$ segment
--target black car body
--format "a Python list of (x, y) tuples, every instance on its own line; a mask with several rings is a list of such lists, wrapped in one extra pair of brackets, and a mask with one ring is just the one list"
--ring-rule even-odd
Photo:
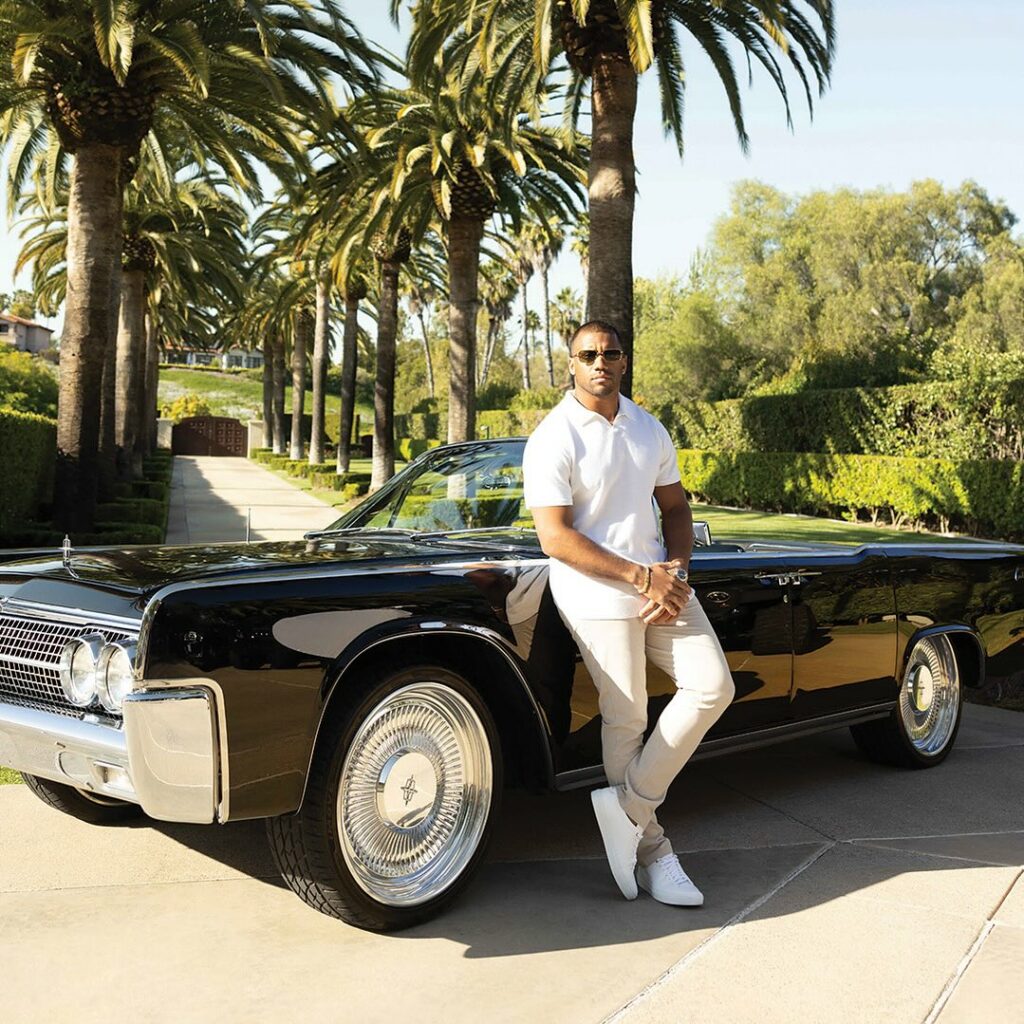
[[(297, 542), (75, 551), (0, 563), (0, 763), (19, 769), (47, 802), (91, 820), (108, 820), (139, 808), (160, 819), (210, 823), (266, 817), (277, 861), (291, 886), (315, 907), (369, 928), (399, 928), (436, 912), (465, 884), (482, 852), (503, 782), (563, 789), (601, 781), (597, 696), (546, 587), (547, 565), (521, 502), (521, 440), (472, 442), (429, 452), (328, 530)], [(1024, 668), (1024, 547), (989, 543), (826, 545), (709, 542), (705, 531), (694, 551), (690, 580), (720, 639), (736, 683), (737, 699), (704, 740), (696, 756), (735, 750), (826, 728), (852, 726), (862, 748), (876, 758), (916, 767), (937, 765), (953, 747), (962, 689)], [(76, 706), (69, 698), (61, 657), (81, 657), (78, 676), (88, 697), (90, 663), (131, 662), (131, 683), (111, 679), (109, 689)], [(649, 680), (652, 718), (672, 691), (672, 682), (652, 667)]]

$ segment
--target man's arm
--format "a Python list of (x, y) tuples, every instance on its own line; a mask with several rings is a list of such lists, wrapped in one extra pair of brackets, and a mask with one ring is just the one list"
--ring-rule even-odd
[(677, 482), (669, 485), (654, 488), (654, 497), (660, 510), (662, 521), (662, 530), (669, 561), (682, 562), (681, 568), (688, 568), (691, 557), (694, 540), (692, 511), (681, 483)]
[[(643, 566), (617, 555), (591, 540), (573, 527), (572, 507), (566, 506), (549, 506), (532, 508), (537, 533), (544, 553), (565, 563), (585, 574), (628, 583), (639, 591), (645, 580), (646, 574)], [(689, 588), (676, 579), (672, 569), (662, 565), (653, 565), (651, 569), (651, 583), (645, 596), (664, 608), (677, 613), (688, 600)]]

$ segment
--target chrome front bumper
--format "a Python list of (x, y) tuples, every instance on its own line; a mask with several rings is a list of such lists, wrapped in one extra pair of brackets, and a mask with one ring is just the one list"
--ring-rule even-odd
[(148, 815), (159, 820), (206, 823), (216, 820), (219, 782), (219, 757), (214, 698), (209, 691), (199, 688), (172, 688), (137, 691), (128, 695), (124, 703), (124, 725), (120, 727), (100, 721), (80, 720), (0, 701), (0, 765), (108, 797), (139, 804)]

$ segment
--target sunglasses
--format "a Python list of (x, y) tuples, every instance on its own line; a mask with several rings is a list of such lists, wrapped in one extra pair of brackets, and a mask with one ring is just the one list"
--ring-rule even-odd
[(608, 363), (618, 362), (623, 357), (624, 353), (621, 349), (612, 348), (601, 351), (589, 349), (581, 350), (575, 353), (574, 358), (578, 359), (585, 365), (589, 366), (595, 363), (596, 359), (600, 356)]

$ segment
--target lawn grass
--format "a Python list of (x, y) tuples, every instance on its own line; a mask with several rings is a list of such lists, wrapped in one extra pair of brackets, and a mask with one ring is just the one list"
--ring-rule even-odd
[(9, 784), (18, 784), (22, 783), (22, 779), (20, 773), (8, 768), (0, 767), (0, 785)]
[(692, 503), (694, 518), (708, 521), (713, 539), (743, 541), (761, 539), (788, 542), (823, 542), (856, 545), (881, 542), (922, 543), (974, 542), (975, 538), (957, 535), (948, 535), (851, 523), (811, 516), (753, 511)]
[[(264, 467), (292, 485), (324, 503), (337, 509), (339, 515), (365, 499), (365, 495), (352, 499), (347, 500), (342, 496), (341, 492), (313, 487), (307, 478), (293, 476), (282, 470), (275, 469), (271, 466)], [(372, 472), (372, 461), (368, 459), (352, 459), (350, 463), (350, 473), (367, 474)], [(395, 467), (396, 473), (405, 467), (406, 462), (396, 461)]]
[[(211, 415), (237, 418), (244, 423), (251, 419), (262, 420), (262, 382), (239, 374), (191, 370), (183, 368), (161, 368), (159, 375), (158, 402), (163, 406), (188, 393), (196, 394), (209, 405)], [(337, 426), (340, 416), (340, 397), (328, 394), (325, 403), (325, 414), (328, 436), (333, 439), (337, 436)], [(356, 412), (361, 418), (361, 433), (372, 431), (372, 410), (366, 406), (357, 406)], [(291, 412), (291, 388), (287, 387), (285, 393), (285, 412)], [(307, 390), (306, 401), (307, 414), (311, 407), (311, 395)]]

